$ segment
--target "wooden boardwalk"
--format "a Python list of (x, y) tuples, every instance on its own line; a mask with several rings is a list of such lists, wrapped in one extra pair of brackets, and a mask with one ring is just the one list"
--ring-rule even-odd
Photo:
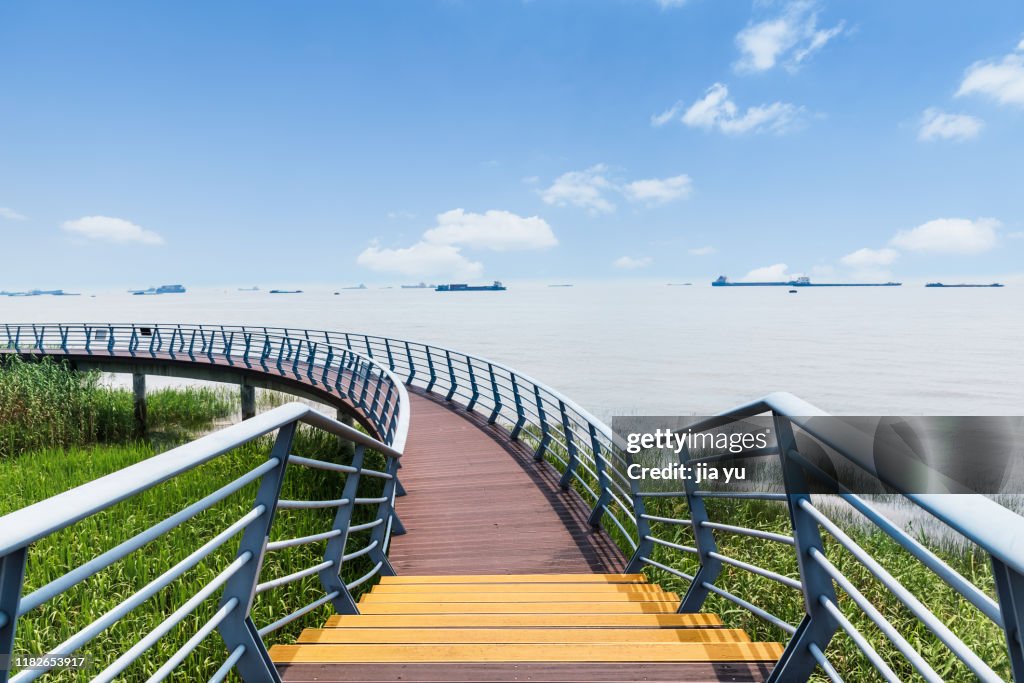
[(306, 629), (294, 645), (275, 645), (270, 652), (285, 682), (340, 681), (438, 683), (445, 681), (514, 681), (582, 683), (586, 681), (763, 681), (782, 651), (778, 643), (755, 643), (742, 631), (723, 628), (721, 620), (713, 614), (675, 614), (680, 597), (648, 583), (642, 574), (620, 574), (626, 560), (605, 533), (588, 527), (589, 508), (577, 494), (560, 490), (557, 472), (547, 463), (534, 461), (533, 452), (478, 416), (416, 389), (410, 391), (412, 418), (399, 476), (407, 493), (395, 505), (407, 534), (393, 537), (388, 557), (399, 576), (385, 578), (360, 600), (358, 615), (331, 617), (322, 629)]
[(396, 509), (408, 534), (392, 538), (389, 557), (398, 575), (577, 573), (608, 573), (621, 571), (626, 560), (604, 532), (593, 530), (587, 523), (588, 509), (579, 495), (559, 489), (557, 474), (549, 464), (534, 461), (530, 449), (509, 439), (504, 429), (488, 425), (479, 416), (453, 407), (441, 399), (411, 390), (412, 417), (407, 445), (399, 476), (407, 494), (396, 502)]

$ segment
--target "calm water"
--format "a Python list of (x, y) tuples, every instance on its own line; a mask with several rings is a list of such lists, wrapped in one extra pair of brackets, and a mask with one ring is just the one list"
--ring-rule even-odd
[(307, 289), (306, 294), (288, 295), (208, 289), (177, 295), (136, 297), (120, 292), (99, 293), (96, 297), (0, 298), (0, 322), (96, 321), (213, 323), (292, 326), (371, 333), (431, 342), (501, 361), (557, 388), (603, 418), (615, 414), (704, 414), (717, 412), (773, 391), (789, 391), (828, 411), (849, 414), (1020, 414), (1024, 406), (1024, 298), (1017, 289), (931, 290), (918, 286), (897, 288), (805, 289), (792, 296), (783, 288), (713, 289), (707, 285), (684, 287), (632, 283), (623, 285), (580, 284), (572, 288), (514, 285), (504, 293), (438, 293), (428, 290), (377, 289), (340, 291)]

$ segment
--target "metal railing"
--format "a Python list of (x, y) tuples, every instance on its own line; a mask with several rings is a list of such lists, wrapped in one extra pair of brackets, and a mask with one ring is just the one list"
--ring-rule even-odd
[[(624, 473), (631, 461), (609, 427), (557, 391), (499, 363), (429, 344), (361, 334), (275, 328), (187, 326), (10, 326), (6, 332), (7, 349), (57, 353), (83, 344), (82, 327), (90, 353), (116, 352), (125, 334), (132, 351), (160, 358), (172, 352), (193, 362), (234, 362), (320, 383), (367, 410), (389, 417), (376, 419), (386, 442), (405, 438), (400, 424), (407, 424), (401, 382), (456, 403), (533, 449), (535, 459), (548, 461), (560, 472), (562, 488), (576, 490), (591, 506), (590, 524), (605, 528), (631, 555), (626, 571), (649, 569), (688, 585), (678, 610), (688, 613), (702, 609), (710, 598), (727, 601), (790, 636), (782, 658), (771, 674), (770, 681), (804, 681), (817, 670), (835, 682), (843, 679), (829, 657), (839, 632), (845, 633), (869, 665), (884, 681), (900, 680), (891, 662), (901, 656), (906, 669), (930, 681), (944, 680), (928, 657), (866, 597), (850, 574), (839, 569), (837, 552), (848, 553), (867, 576), (881, 584), (976, 680), (1002, 680), (992, 664), (984, 660), (912, 592), (867, 551), (808, 494), (807, 479), (821, 476), (800, 455), (793, 428), (857, 465), (858, 459), (846, 435), (817, 433), (803, 418), (825, 415), (820, 410), (788, 394), (774, 394), (690, 427), (694, 431), (713, 429), (760, 414), (775, 421), (775, 445), (746, 456), (775, 459), (781, 467), (785, 492), (718, 492), (687, 483), (680, 492), (644, 493)], [(993, 596), (954, 569), (919, 539), (885, 516), (871, 501), (848, 492), (837, 496), (867, 527), (889, 538), (919, 566), (954, 591), (1004, 634), (1010, 672), (1016, 680), (1024, 680), (1024, 654), (1020, 632), (1024, 610), (1024, 518), (988, 498), (975, 495), (905, 495), (904, 499), (978, 549), (991, 563), (995, 587)], [(785, 506), (789, 521), (788, 533), (745, 526), (730, 518), (714, 519), (708, 507), (731, 499)], [(795, 624), (727, 589), (725, 582), (733, 571), (773, 582), (782, 601), (789, 595), (800, 604)], [(727, 555), (722, 539), (738, 537), (775, 545), (796, 563), (795, 577)], [(840, 607), (851, 606), (876, 630), (866, 636)], [(120, 336), (117, 342), (94, 336), (104, 327)], [(688, 530), (692, 545), (681, 543), (672, 530)], [(246, 680), (264, 680), (239, 668)]]
[[(268, 332), (195, 326), (75, 325), (5, 326), (0, 352), (63, 357), (103, 356), (230, 365), (238, 363), (281, 378), (300, 379), (321, 391), (347, 400), (381, 436), (380, 440), (298, 403), (287, 404), (0, 518), (0, 654), (12, 653), (18, 621), (134, 553), (145, 553), (150, 545), (248, 487), (257, 489), (249, 510), (121, 602), (48, 651), (53, 655), (72, 656), (230, 542), (239, 543), (234, 558), (213, 578), (91, 680), (113, 681), (207, 600), (218, 599), (217, 610), (148, 680), (160, 681), (170, 674), (216, 630), (229, 654), (210, 680), (221, 681), (234, 669), (246, 681), (279, 681), (262, 638), (327, 603), (340, 613), (358, 613), (351, 592), (381, 574), (394, 574), (386, 555), (391, 533), (400, 526), (393, 507), (398, 490), (398, 468), (409, 424), (408, 394), (389, 369), (355, 352), (321, 348), (303, 337), (289, 338)], [(29, 554), (31, 545), (152, 490), (250, 444), (260, 446), (267, 435), (273, 435), (268, 456), (206, 496), (77, 566), (25, 594), (26, 563), (48, 561)], [(251, 612), (256, 596), (316, 576), (323, 595), (267, 624), (255, 625)], [(307, 468), (324, 471), (337, 478), (337, 496), (328, 500), (286, 500), (280, 496), (287, 472)], [(293, 442), (300, 423), (354, 444), (350, 463), (294, 455)], [(278, 510), (328, 510), (334, 518), (320, 533), (270, 541)], [(325, 551), (320, 562), (280, 577), (261, 577), (265, 556), (321, 542)], [(21, 683), (35, 679), (53, 668), (49, 662), (19, 671), (9, 680)], [(343, 566), (356, 561), (371, 565), (369, 570), (347, 583), (342, 578)], [(371, 452), (384, 464), (375, 469), (369, 465)], [(1, 665), (0, 680), (8, 680), (10, 666)], [(366, 483), (375, 481), (374, 495), (368, 496)]]
[[(529, 442), (538, 460), (547, 460), (560, 471), (562, 488), (572, 488), (591, 504), (590, 524), (603, 527), (623, 546), (633, 551), (625, 571), (638, 571), (647, 566), (689, 584), (678, 611), (698, 612), (713, 594), (791, 636), (770, 681), (805, 681), (816, 669), (834, 681), (844, 680), (828, 658), (829, 646), (838, 631), (846, 634), (878, 676), (887, 681), (901, 680), (888, 661), (900, 656), (914, 673), (929, 681), (943, 680), (931, 664), (831, 560), (839, 550), (847, 553), (937, 639), (948, 655), (959, 659), (971, 680), (996, 681), (1003, 678), (917, 597), (863, 548), (808, 495), (808, 479), (821, 478), (800, 455), (792, 428), (858, 465), (854, 435), (816, 433), (804, 419), (827, 414), (790, 394), (777, 393), (688, 428), (699, 433), (755, 416), (768, 416), (775, 422), (775, 446), (745, 454), (749, 457), (775, 458), (782, 468), (785, 493), (711, 491), (688, 482), (683, 491), (646, 495), (624, 473), (631, 460), (609, 427), (565, 396), (517, 371), (488, 360), (429, 344), (351, 333), (341, 336), (347, 347), (383, 361), (409, 384), (440, 395), (486, 417), (487, 422), (506, 427), (511, 438)], [(905, 494), (902, 498), (989, 557), (995, 580), (994, 597), (978, 587), (862, 496), (842, 492), (838, 497), (864, 525), (892, 539), (923, 571), (930, 572), (1003, 632), (1012, 678), (1024, 681), (1024, 648), (1020, 631), (1024, 621), (1024, 518), (985, 496)], [(774, 582), (782, 594), (789, 590), (803, 604), (801, 620), (793, 624), (721, 587), (727, 568)], [(707, 505), (713, 499), (764, 500), (788, 508), (790, 533), (751, 528), (711, 518)], [(798, 577), (792, 577), (722, 554), (718, 540), (722, 536), (738, 536), (773, 544), (795, 559)], [(877, 631), (870, 639), (861, 632), (838, 606), (851, 603)], [(689, 528), (693, 545), (667, 540), (665, 529)], [(669, 501), (688, 511), (685, 517), (655, 514)], [(695, 572), (683, 572), (678, 567), (695, 561)]]

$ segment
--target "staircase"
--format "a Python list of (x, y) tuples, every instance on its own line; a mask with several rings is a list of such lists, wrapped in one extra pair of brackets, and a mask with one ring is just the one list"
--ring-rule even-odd
[(717, 614), (676, 614), (680, 597), (647, 582), (643, 574), (521, 574), (517, 575), (387, 576), (359, 601), (360, 614), (330, 616), (325, 628), (304, 630), (295, 645), (274, 645), (269, 653), (287, 681), (339, 680), (354, 681), (425, 681), (462, 680), (505, 681), (665, 680), (682, 681), (761, 680), (783, 653), (779, 643), (753, 643), (743, 630), (724, 628)]

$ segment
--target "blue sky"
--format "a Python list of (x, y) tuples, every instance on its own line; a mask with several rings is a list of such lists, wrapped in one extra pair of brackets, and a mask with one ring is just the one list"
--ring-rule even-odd
[(808, 273), (819, 280), (856, 278), (1011, 277), (1024, 271), (1024, 4), (1016, 0), (935, 5), (924, 1), (697, 0), (326, 2), (45, 2), (9, 0), (0, 7), (0, 287), (303, 282), (349, 283), (502, 279), (553, 281), (626, 277), (681, 280)]

